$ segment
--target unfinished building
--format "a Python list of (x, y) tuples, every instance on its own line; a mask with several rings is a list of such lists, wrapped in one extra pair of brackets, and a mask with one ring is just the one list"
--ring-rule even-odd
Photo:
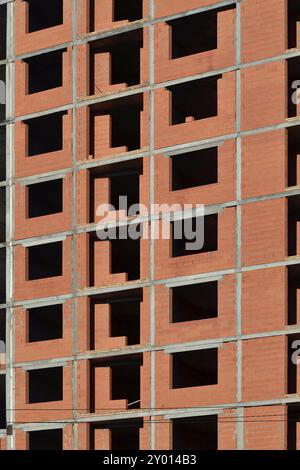
[[(81, 450), (155, 450), (300, 449), (300, 367), (295, 359), (300, 343), (300, 110), (297, 90), (300, 82), (300, 1), (294, 0), (74, 0), (0, 0), (0, 450), (76, 449)], [(154, 237), (157, 221), (168, 215), (168, 206), (204, 204), (204, 243), (195, 250), (187, 249), (188, 236), (176, 237), (180, 216), (167, 219), (170, 238)], [(195, 228), (200, 215), (192, 210), (186, 219)], [(126, 230), (137, 235), (143, 227), (152, 237), (124, 236)], [(108, 207), (105, 222), (99, 207)], [(127, 208), (120, 203), (121, 196), (127, 196)], [(156, 213), (155, 204), (165, 206)], [(134, 215), (128, 208), (138, 206)]]

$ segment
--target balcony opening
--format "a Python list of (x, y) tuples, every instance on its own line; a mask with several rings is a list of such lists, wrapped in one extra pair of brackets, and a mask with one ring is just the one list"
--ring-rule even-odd
[(217, 280), (212, 282), (208, 282), (191, 285), (176, 287), (172, 288), (172, 323), (177, 323), (191, 321), (197, 321), (205, 319), (214, 318), (218, 317), (218, 284)]
[(0, 312), (0, 342), (3, 342), (1, 343), (0, 344), (0, 354), (5, 352), (3, 349), (5, 348), (6, 340), (6, 311), (5, 309), (1, 309)]
[(297, 228), (300, 222), (300, 196), (293, 196), (288, 198), (288, 256), (297, 256), (297, 238), (298, 240), (297, 234), (298, 230)]
[(195, 54), (217, 49), (217, 29), (218, 23), (217, 18), (218, 14), (217, 10), (210, 11), (191, 15), (170, 21), (167, 23), (171, 26), (172, 44), (171, 58), (175, 59)]
[(288, 0), (288, 49), (297, 48), (300, 46), (300, 9), (299, 0)]
[(0, 249), (0, 274), (1, 272), (0, 281), (0, 303), (5, 303), (6, 301), (6, 250), (7, 249), (4, 248)]
[[(287, 429), (287, 450), (299, 450), (299, 448), (297, 444), (298, 441), (299, 443), (299, 435), (297, 435), (299, 432), (300, 412), (300, 407), (299, 403), (292, 403), (294, 404), (289, 404), (287, 407), (288, 411), (287, 416), (288, 420)], [(297, 432), (297, 427), (298, 429), (298, 433)]]
[[(139, 204), (140, 200), (140, 176), (143, 172), (143, 163), (141, 159), (135, 159), (130, 161), (122, 163), (107, 165), (90, 170), (90, 222), (95, 223), (95, 212), (98, 205), (107, 202), (113, 206), (116, 211), (123, 209), (128, 216), (128, 211), (120, 205), (120, 197), (125, 196), (127, 199), (127, 210), (133, 205)], [(108, 190), (108, 201), (101, 201), (96, 200), (95, 187), (103, 178), (109, 179)]]
[(288, 335), (287, 348), (288, 348), (287, 355), (287, 394), (296, 394), (300, 392), (297, 389), (297, 368), (299, 368), (300, 362), (298, 366), (295, 361), (299, 360), (299, 353), (297, 354), (300, 348), (300, 334), (295, 334), (291, 335)]
[(54, 429), (52, 430), (32, 431), (28, 432), (29, 438), (29, 450), (63, 450), (63, 429)]
[[(140, 50), (143, 46), (143, 31), (140, 29), (126, 33), (121, 34), (96, 41), (91, 43), (90, 50), (90, 65), (91, 69), (90, 74), (91, 79), (90, 86), (90, 95), (102, 93), (102, 83), (106, 81), (105, 85), (110, 85), (125, 84), (129, 86), (139, 85), (140, 81)], [(101, 75), (105, 72), (105, 76)]]
[(0, 377), (0, 429), (5, 429), (6, 427), (6, 378), (5, 374), (1, 374)]
[(108, 422), (103, 423), (98, 423), (91, 425), (91, 444), (90, 446), (92, 450), (95, 450), (95, 434), (97, 429), (104, 429), (109, 430), (110, 438), (110, 445), (108, 450), (121, 451), (127, 451), (138, 450), (140, 447), (140, 437), (139, 439), (140, 430), (143, 426), (143, 422), (142, 419), (125, 419), (123, 420), (116, 420)]
[(300, 175), (298, 175), (298, 160), (300, 157), (300, 126), (290, 127), (287, 131), (288, 135), (288, 187), (297, 186)]
[(7, 54), (6, 47), (7, 49), (7, 6), (5, 3), (4, 5), (0, 5), (0, 60), (4, 60), (6, 58)]
[[(7, 66), (4, 65), (0, 66), (0, 122), (4, 122), (6, 119), (6, 71), (6, 67)], [(0, 13), (1, 15), (1, 11), (0, 9)]]
[(114, 22), (126, 20), (130, 21), (130, 22), (138, 20), (143, 18), (143, 0), (126, 0), (124, 3), (124, 0), (113, 0), (113, 20)]
[(218, 112), (218, 81), (223, 75), (216, 75), (216, 76), (195, 80), (168, 87), (168, 89), (171, 93), (171, 125), (175, 125), (217, 116)]
[(28, 65), (28, 94), (32, 94), (55, 88), (63, 86), (63, 50), (59, 50), (34, 56), (24, 60)]
[(60, 241), (58, 242), (50, 243), (33, 246), (26, 248), (28, 250), (27, 254), (28, 258), (28, 280), (35, 280), (45, 278), (53, 277), (62, 275), (62, 242)]
[[(97, 158), (97, 153), (104, 153), (110, 148), (125, 147), (125, 151), (131, 151), (139, 149), (141, 144), (140, 129), (140, 118), (143, 107), (143, 95), (134, 95), (132, 96), (110, 101), (91, 106), (91, 122), (90, 145), (90, 154)], [(95, 129), (96, 116), (106, 116), (109, 121), (108, 126)], [(107, 146), (99, 149), (98, 134), (103, 140), (107, 142)], [(103, 134), (108, 132), (108, 134)]]
[[(127, 400), (127, 409), (140, 409), (140, 369), (143, 364), (143, 360), (142, 355), (131, 355), (129, 356), (124, 356), (121, 358), (112, 358), (96, 360), (91, 363), (91, 413), (98, 412), (95, 408), (95, 395), (100, 391), (95, 389), (97, 388), (95, 381), (95, 368), (100, 367), (109, 367), (111, 370), (111, 387), (110, 389), (111, 393), (109, 399), (112, 400)], [(106, 388), (109, 384), (103, 384)]]
[(217, 415), (206, 415), (208, 416), (189, 417), (174, 419), (172, 421), (172, 432), (173, 444), (172, 449), (175, 450), (183, 450), (181, 449), (190, 450), (218, 450), (218, 419)]
[(300, 308), (297, 304), (297, 292), (300, 288), (300, 265), (296, 265), (288, 266), (288, 321), (288, 325), (295, 325), (299, 323), (300, 319), (297, 314), (298, 306), (300, 310)]
[(29, 5), (29, 12), (28, 31), (29, 33), (60, 25), (63, 24), (63, 0), (52, 0), (48, 2), (41, 2), (41, 0), (26, 0)]
[[(130, 239), (128, 232), (129, 228), (128, 225), (107, 231), (112, 234), (107, 236), (110, 244), (110, 274), (127, 273), (127, 281), (135, 280), (140, 278), (140, 239)], [(96, 267), (95, 264), (95, 258), (94, 254), (96, 249), (95, 244), (103, 242), (93, 235), (91, 237), (90, 262), (90, 274), (91, 286), (94, 286), (95, 272)], [(129, 230), (134, 230), (133, 225), (131, 225)], [(121, 239), (122, 235), (127, 238)]]
[(218, 251), (218, 214), (212, 214), (202, 217), (195, 217), (191, 219), (178, 220), (171, 223), (172, 233), (172, 257), (185, 256), (207, 252)]
[(57, 179), (55, 180), (47, 181), (40, 183), (35, 183), (27, 186), (28, 206), (28, 218), (32, 218), (44, 216), (62, 212), (63, 208), (63, 179)]
[(131, 290), (133, 291), (128, 291), (97, 296), (91, 300), (91, 319), (90, 323), (91, 327), (90, 332), (90, 349), (95, 350), (95, 311), (96, 305), (103, 304), (108, 304), (110, 316), (109, 323), (109, 337), (125, 337), (127, 346), (140, 344), (140, 304), (142, 300), (142, 292), (139, 290)]
[(36, 369), (27, 371), (28, 377), (28, 404), (37, 403), (59, 401), (63, 400), (63, 367), (50, 367), (52, 368)]
[(31, 119), (25, 121), (28, 127), (28, 149), (27, 153), (29, 157), (41, 154), (58, 151), (63, 149), (63, 113), (55, 113)]
[(212, 385), (218, 383), (218, 348), (208, 349), (174, 353), (172, 355), (172, 388), (174, 389)]
[(7, 188), (4, 187), (0, 188), (0, 242), (5, 242), (6, 238), (6, 189)]
[(288, 118), (297, 117), (298, 113), (297, 106), (297, 100), (298, 98), (297, 91), (299, 88), (300, 66), (300, 60), (299, 56), (294, 58), (288, 59), (288, 107), (287, 105)]
[(64, 305), (60, 304), (46, 306), (33, 308), (27, 310), (28, 320), (28, 342), (32, 342), (45, 341), (51, 340), (58, 339), (63, 337), (63, 306)]
[(206, 185), (213, 184), (218, 182), (218, 147), (211, 148), (190, 152), (184, 154), (171, 157), (172, 173), (172, 191), (174, 191)]

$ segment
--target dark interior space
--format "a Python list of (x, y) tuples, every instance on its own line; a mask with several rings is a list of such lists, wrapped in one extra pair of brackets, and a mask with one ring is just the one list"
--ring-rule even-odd
[[(91, 362), (91, 379), (90, 383), (91, 389), (90, 398), (91, 396), (90, 404), (92, 413), (97, 412), (95, 408), (95, 393), (101, 393), (101, 390), (95, 388), (95, 367), (111, 367), (111, 400), (121, 400), (123, 399), (128, 401), (128, 409), (140, 409), (140, 369), (143, 364), (143, 359), (141, 354), (137, 354), (137, 355), (123, 356), (121, 358), (113, 357), (105, 359), (95, 360)], [(106, 388), (107, 384), (104, 385)]]
[(178, 155), (171, 157), (172, 171), (172, 191), (186, 189), (204, 185), (213, 184), (218, 182), (218, 147), (213, 147), (211, 148), (205, 149)]
[(174, 353), (172, 355), (172, 387), (173, 389), (211, 385), (218, 383), (218, 348), (212, 349), (205, 349)]
[(52, 368), (36, 369), (27, 371), (28, 377), (28, 393), (29, 403), (37, 403), (46, 402), (59, 401), (63, 400), (63, 367), (50, 367)]
[(295, 48), (297, 47), (297, 25), (300, 21), (300, 5), (299, 0), (288, 0), (288, 49)]
[(298, 449), (297, 448), (297, 437), (299, 441), (299, 436), (297, 436), (297, 423), (299, 423), (300, 421), (300, 405), (299, 403), (295, 403), (293, 404), (289, 404), (287, 408), (288, 408), (287, 416), (288, 420), (287, 431), (287, 450), (300, 450)]
[[(127, 196), (127, 210), (131, 206), (139, 203), (140, 183), (140, 176), (143, 172), (143, 163), (141, 159), (135, 159), (130, 161), (108, 165), (96, 168), (90, 170), (90, 221), (92, 224), (95, 220), (95, 189), (94, 191), (95, 180), (103, 178), (109, 178), (110, 182), (109, 188), (110, 186), (109, 202), (116, 210), (125, 209), (120, 206), (120, 202), (119, 198), (122, 196)], [(99, 200), (99, 204), (103, 202)]]
[(90, 93), (91, 95), (95, 94), (102, 93), (101, 86), (95, 82), (95, 56), (99, 53), (108, 52), (111, 54), (110, 83), (112, 85), (125, 83), (129, 86), (138, 85), (140, 82), (140, 50), (143, 46), (143, 32), (141, 28), (140, 29), (106, 38), (91, 43), (90, 48)]
[(288, 118), (297, 117), (297, 106), (295, 97), (298, 101), (300, 96), (299, 92), (296, 97), (296, 90), (300, 87), (295, 85), (298, 80), (299, 82), (300, 72), (300, 57), (295, 57), (288, 60), (288, 104), (287, 106)]
[(62, 257), (62, 242), (60, 241), (58, 242), (50, 243), (27, 247), (28, 253), (28, 280), (37, 280), (37, 279), (53, 277), (62, 275), (62, 266), (63, 262)]
[(292, 196), (288, 198), (288, 256), (297, 256), (297, 224), (300, 220), (300, 196)]
[(208, 282), (191, 285), (176, 287), (172, 288), (172, 322), (175, 323), (190, 321), (194, 321), (212, 318), (216, 318), (218, 315), (218, 284), (217, 280), (212, 282)]
[(186, 122), (187, 118), (191, 118), (194, 120), (199, 120), (212, 117), (217, 116), (218, 112), (218, 81), (223, 75), (216, 75), (214, 76), (195, 80), (168, 87), (168, 89), (171, 93), (171, 125), (181, 124)]
[(6, 299), (6, 250), (7, 249), (4, 248), (0, 249), (0, 274), (1, 272), (0, 281), (0, 303), (5, 303)]
[(94, 327), (95, 323), (95, 305), (100, 304), (109, 304), (110, 308), (110, 337), (127, 337), (127, 345), (133, 345), (140, 344), (140, 303), (142, 300), (142, 290), (132, 290), (128, 291), (106, 294), (93, 297), (91, 301), (90, 330), (90, 348), (91, 350), (95, 349), (95, 331)]
[(63, 23), (63, 0), (52, 0), (48, 2), (43, 1), (39, 0), (26, 0), (29, 5), (29, 14), (28, 31), (29, 33), (59, 25)]
[(143, 18), (143, 0), (113, 0), (113, 21), (121, 21), (126, 20), (130, 21), (135, 21)]
[(95, 429), (110, 429), (110, 437), (111, 445), (109, 450), (120, 451), (127, 451), (138, 450), (140, 447), (140, 443), (139, 434), (140, 430), (143, 426), (143, 422), (142, 419), (128, 419), (124, 420), (116, 420), (108, 422), (92, 424), (91, 426), (90, 439), (90, 446), (91, 450), (95, 450)]
[(297, 311), (297, 290), (300, 289), (300, 265), (296, 265), (288, 266), (287, 271), (288, 269), (288, 325), (294, 325), (298, 324)]
[(58, 339), (63, 337), (63, 304), (56, 304), (40, 307), (32, 308), (27, 310), (28, 318), (28, 341), (33, 342), (51, 340)]
[(4, 60), (6, 57), (7, 37), (7, 6), (5, 3), (4, 5), (0, 5), (0, 60)]
[(90, 154), (95, 156), (94, 140), (95, 134), (94, 115), (110, 115), (112, 120), (110, 140), (110, 147), (112, 148), (126, 146), (129, 152), (140, 148), (140, 115), (143, 108), (143, 96), (140, 94), (105, 102), (91, 106), (90, 139)]
[[(0, 66), (0, 122), (4, 122), (6, 119), (6, 103), (5, 105), (6, 99), (6, 66), (4, 66), (6, 65)], [(0, 13), (1, 15), (1, 10)]]
[(28, 94), (32, 94), (59, 87), (63, 85), (63, 50), (59, 50), (34, 56), (24, 60), (28, 65)]
[(0, 429), (5, 429), (6, 427), (6, 379), (5, 374), (1, 374), (0, 377)]
[(297, 354), (297, 351), (300, 351), (300, 334), (294, 334), (292, 335), (288, 335), (288, 343), (287, 348), (288, 346), (287, 359), (287, 394), (296, 394), (300, 391), (297, 390), (297, 366), (299, 369), (300, 361), (300, 354), (298, 354), (299, 364), (298, 366), (292, 359), (296, 359), (294, 354)]
[(208, 416), (189, 417), (174, 419), (172, 421), (173, 450), (217, 450), (218, 448), (218, 419), (217, 415), (206, 415)]
[(172, 29), (172, 47), (171, 58), (174, 59), (187, 56), (194, 54), (212, 50), (217, 48), (218, 43), (217, 32), (217, 22), (218, 10), (213, 10), (207, 12), (199, 13), (182, 17), (168, 22)]
[(300, 126), (295, 126), (287, 129), (288, 139), (288, 185), (289, 187), (297, 185), (297, 161), (300, 156)]
[(62, 212), (63, 208), (63, 182), (62, 178), (43, 182), (39, 183), (35, 183), (27, 186), (28, 204), (28, 217), (33, 218)]
[(28, 127), (28, 157), (51, 152), (58, 151), (63, 149), (63, 113), (55, 113), (31, 119), (25, 121)]
[(0, 126), (0, 181), (4, 181), (6, 178), (6, 126)]
[(6, 238), (6, 188), (1, 186), (0, 191), (0, 242), (5, 242)]
[[(184, 256), (213, 251), (217, 251), (218, 247), (218, 214), (212, 214), (201, 217), (195, 217), (191, 219), (185, 219), (172, 222), (172, 257)], [(201, 245), (201, 241), (203, 241), (202, 247), (196, 247)], [(196, 237), (199, 242), (198, 244), (196, 241)], [(187, 244), (191, 244), (190, 248)]]
[[(6, 334), (6, 311), (5, 309), (1, 309), (0, 312), (0, 341), (2, 341), (2, 344), (0, 344), (0, 353), (3, 352), (1, 353), (5, 352)], [(4, 347), (4, 351), (3, 349)]]
[(63, 429), (54, 429), (52, 430), (32, 431), (28, 432), (29, 436), (29, 450), (63, 450)]

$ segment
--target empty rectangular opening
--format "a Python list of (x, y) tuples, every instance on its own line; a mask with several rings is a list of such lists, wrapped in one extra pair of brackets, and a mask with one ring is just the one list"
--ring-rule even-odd
[(29, 403), (36, 403), (57, 401), (61, 401), (63, 398), (63, 367), (50, 367), (52, 368), (39, 369), (31, 370), (27, 371), (28, 377), (28, 393)]
[[(143, 172), (143, 163), (141, 159), (133, 159), (135, 160), (117, 164), (107, 165), (90, 170), (90, 221), (92, 224), (95, 220), (95, 202), (101, 204), (107, 201), (95, 201), (95, 184), (103, 178), (109, 178), (109, 198), (108, 203), (112, 205), (115, 210), (124, 210), (128, 215), (128, 209), (132, 206), (138, 204), (140, 200), (140, 176)], [(127, 203), (127, 207), (121, 202), (125, 196)]]
[[(6, 104), (5, 106), (6, 98), (6, 67), (7, 66), (4, 65), (0, 66), (0, 122), (4, 122), (6, 119)], [(1, 15), (1, 10), (0, 13)]]
[(218, 247), (218, 214), (212, 214), (202, 217), (200, 217), (175, 221), (171, 223), (172, 233), (172, 257), (184, 256), (213, 251), (217, 251)]
[(60, 241), (58, 242), (50, 243), (33, 246), (26, 248), (28, 250), (27, 254), (28, 258), (28, 280), (37, 280), (37, 279), (53, 277), (62, 275), (62, 242)]
[(0, 354), (5, 352), (6, 336), (6, 311), (5, 309), (1, 309), (0, 312)]
[[(123, 84), (124, 82), (128, 86), (138, 85), (140, 82), (140, 50), (143, 46), (143, 32), (141, 28), (130, 32), (102, 39), (91, 43), (90, 50), (91, 55), (90, 60), (90, 95), (102, 93), (101, 86), (96, 79), (99, 73), (104, 73), (100, 70), (96, 70), (96, 66), (97, 54), (106, 53), (110, 53), (110, 59), (108, 75), (109, 85)], [(107, 74), (106, 69), (104, 74)]]
[(39, 117), (38, 117), (24, 121), (28, 127), (28, 147), (27, 151), (28, 157), (51, 152), (58, 151), (63, 149), (63, 113), (54, 113)]
[(4, 5), (0, 5), (0, 60), (4, 60), (6, 58), (7, 36), (7, 6), (6, 4)]
[(218, 147), (214, 147), (212, 148), (204, 149), (171, 157), (172, 173), (172, 191), (186, 189), (204, 185), (213, 184), (218, 182)]
[(109, 144), (109, 148), (122, 147), (126, 147), (128, 151), (140, 149), (140, 144), (141, 140), (140, 135), (140, 116), (143, 109), (143, 97), (141, 94), (98, 104), (91, 107), (91, 121), (90, 144), (90, 154), (95, 156), (95, 147), (94, 143), (95, 135), (95, 121), (94, 117), (97, 115), (109, 115), (111, 119), (111, 124), (110, 135), (108, 136)]
[(298, 158), (300, 158), (300, 126), (290, 127), (287, 131), (288, 135), (288, 185), (289, 187), (297, 185), (298, 176), (297, 165)]
[(0, 188), (0, 242), (5, 242), (6, 238), (6, 189), (7, 188), (4, 187)]
[(294, 58), (288, 59), (288, 101), (287, 110), (289, 119), (297, 116), (297, 105), (295, 97), (296, 91), (299, 87), (298, 83), (300, 75), (300, 60), (299, 56)]
[(174, 389), (192, 387), (212, 385), (218, 383), (218, 348), (208, 349), (174, 353), (172, 355), (172, 388)]
[(52, 305), (28, 309), (27, 311), (28, 317), (28, 342), (33, 342), (51, 340), (58, 339), (63, 337), (63, 304), (55, 304), (57, 305)]
[[(297, 290), (300, 289), (300, 265), (294, 265), (288, 267), (288, 321), (288, 325), (295, 325), (298, 323), (297, 312)], [(300, 304), (299, 307), (300, 309)]]
[(176, 287), (172, 288), (172, 322), (175, 323), (190, 321), (195, 321), (212, 318), (216, 318), (218, 315), (218, 284), (217, 280), (212, 282), (208, 282), (192, 285)]
[(63, 50), (59, 50), (34, 56), (24, 60), (28, 65), (28, 94), (32, 94), (55, 88), (63, 86)]
[(288, 198), (288, 256), (297, 256), (297, 225), (300, 220), (300, 196), (293, 196)]
[(0, 181), (4, 181), (6, 178), (6, 126), (0, 126)]
[(93, 451), (95, 448), (95, 433), (96, 429), (108, 429), (110, 432), (110, 445), (108, 450), (121, 451), (127, 451), (138, 450), (140, 447), (140, 430), (143, 426), (143, 423), (141, 419), (126, 419), (124, 420), (115, 420), (110, 422), (100, 423), (91, 426), (91, 444), (90, 446)]
[(143, 18), (143, 0), (112, 0), (113, 4), (113, 21), (124, 21), (122, 20), (135, 21)]
[[(125, 356), (121, 358), (112, 358), (94, 361), (91, 365), (91, 412), (101, 412), (101, 410), (96, 411), (94, 402), (95, 394), (97, 393), (101, 393), (101, 390), (95, 390), (95, 367), (111, 367), (111, 393), (110, 400), (127, 400), (128, 404), (127, 405), (128, 409), (136, 409), (140, 408), (140, 369), (143, 364), (143, 360), (142, 355), (131, 355), (129, 356)], [(107, 383), (102, 386), (107, 387)]]
[(41, 0), (25, 0), (29, 3), (29, 8), (28, 31), (29, 33), (59, 25), (63, 23), (63, 0), (53, 0), (46, 2), (41, 2)]
[(0, 249), (0, 274), (1, 272), (0, 279), (0, 303), (5, 303), (6, 299), (6, 250), (7, 249), (4, 248)]
[(171, 54), (171, 58), (174, 59), (212, 50), (217, 49), (217, 29), (218, 23), (217, 18), (218, 14), (217, 10), (216, 10), (190, 15), (167, 22), (171, 27), (171, 34), (172, 38), (171, 43), (172, 47)]
[(52, 430), (32, 431), (28, 432), (29, 436), (29, 450), (63, 450), (63, 429), (54, 429)]
[(288, 410), (287, 417), (288, 421), (287, 430), (287, 450), (299, 450), (299, 446), (297, 449), (297, 440), (299, 443), (299, 436), (297, 436), (297, 426), (299, 429), (299, 426), (297, 425), (300, 421), (300, 407), (299, 403), (295, 403), (293, 404), (289, 404), (287, 408)]
[(47, 181), (39, 183), (35, 183), (27, 186), (28, 206), (28, 218), (32, 218), (39, 217), (62, 212), (63, 208), (63, 179), (54, 179), (56, 180)]
[(171, 109), (170, 124), (175, 125), (183, 123), (217, 116), (218, 112), (218, 81), (223, 75), (217, 75), (215, 76), (191, 81), (168, 87), (168, 89), (171, 93)]
[(288, 49), (295, 48), (297, 48), (299, 43), (299, 38), (298, 41), (299, 35), (298, 33), (297, 35), (297, 29), (299, 25), (300, 19), (300, 7), (299, 0), (288, 0)]
[(0, 376), (0, 429), (5, 429), (6, 427), (6, 377), (3, 373)]
[(189, 417), (174, 419), (172, 421), (172, 436), (173, 442), (172, 449), (175, 450), (218, 450), (218, 419), (217, 415), (206, 415), (208, 416)]
[(95, 349), (95, 331), (94, 327), (95, 323), (95, 306), (101, 304), (108, 304), (109, 306), (110, 314), (109, 337), (125, 337), (127, 345), (133, 345), (140, 344), (140, 304), (142, 300), (142, 292), (138, 290), (137, 290), (102, 295), (94, 298), (91, 303), (91, 319), (90, 323), (91, 327), (90, 334), (90, 348), (91, 350)]
[(299, 367), (294, 361), (295, 357), (292, 355), (299, 350), (300, 344), (300, 334), (295, 334), (293, 335), (288, 335), (288, 343), (287, 348), (288, 346), (287, 359), (288, 363), (287, 364), (287, 394), (296, 394), (300, 391), (297, 390), (297, 367)]

